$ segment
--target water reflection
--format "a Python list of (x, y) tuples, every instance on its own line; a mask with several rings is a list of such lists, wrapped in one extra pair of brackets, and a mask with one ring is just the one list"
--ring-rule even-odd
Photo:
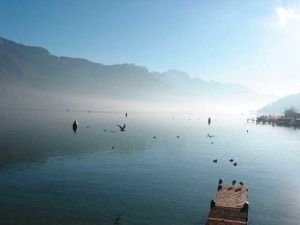
[[(298, 173), (300, 166), (300, 151), (299, 130), (252, 124), (245, 124), (243, 118), (218, 116), (213, 116), (217, 121), (207, 126), (207, 114), (200, 117), (196, 114), (146, 114), (132, 113), (126, 120), (126, 132), (117, 131), (116, 124), (123, 124), (125, 114), (78, 113), (70, 112), (2, 113), (3, 121), (0, 132), (1, 165), (0, 175), (1, 187), (4, 191), (0, 197), (0, 223), (11, 224), (111, 224), (116, 220), (122, 224), (177, 224), (203, 224), (208, 215), (209, 203), (216, 190), (216, 182), (221, 176), (227, 184), (234, 180), (243, 181), (249, 186), (250, 210), (249, 218), (253, 223), (263, 225), (295, 224), (299, 217), (300, 196), (294, 194), (300, 184)], [(80, 129), (76, 130), (76, 135), (69, 129), (75, 118), (80, 122)], [(212, 145), (208, 135), (214, 136)], [(115, 219), (118, 214), (123, 215), (120, 220)], [(238, 161), (238, 167), (233, 166), (234, 161)], [(217, 163), (212, 163), (213, 159), (218, 159)], [(188, 118), (197, 122), (191, 123)], [(244, 130), (251, 129), (249, 133)]]

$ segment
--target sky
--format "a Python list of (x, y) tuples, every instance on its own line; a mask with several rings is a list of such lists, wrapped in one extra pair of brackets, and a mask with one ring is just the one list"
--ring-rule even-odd
[(113, 64), (132, 63), (148, 67), (149, 70), (162, 72), (172, 68), (189, 73), (193, 77), (199, 77), (205, 80), (213, 80), (223, 82), (233, 82), (245, 85), (258, 92), (270, 95), (282, 96), (294, 93), (300, 92), (300, 1), (266, 0), (230, 0), (226, 1), (214, 0), (181, 0), (137, 0), (77, 1), (71, 0), (31, 1), (0, 0), (0, 36), (23, 44), (46, 47), (53, 55), (85, 58), (103, 64)]

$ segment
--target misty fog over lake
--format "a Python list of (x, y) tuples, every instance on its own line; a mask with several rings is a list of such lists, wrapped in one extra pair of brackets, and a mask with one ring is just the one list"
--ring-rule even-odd
[[(127, 118), (121, 113), (107, 113), (60, 111), (1, 111), (2, 122), (0, 135), (1, 141), (1, 156), (0, 167), (1, 193), (0, 220), (8, 224), (113, 224), (117, 216), (121, 214), (121, 224), (204, 224), (209, 211), (209, 202), (215, 195), (217, 180), (221, 177), (228, 183), (235, 179), (244, 181), (251, 188), (249, 192), (251, 220), (251, 224), (293, 225), (299, 218), (300, 197), (297, 190), (300, 183), (298, 172), (300, 168), (300, 131), (296, 129), (258, 125), (254, 123), (246, 123), (246, 116), (237, 115), (231, 116), (219, 114), (211, 115), (212, 123), (208, 127), (206, 114), (168, 113), (129, 113)], [(79, 121), (78, 131), (74, 133), (71, 126), (74, 119)], [(116, 124), (126, 123), (126, 132), (120, 132)], [(231, 157), (239, 164), (235, 168), (229, 160)], [(218, 163), (213, 163), (214, 158), (218, 158)], [(209, 139), (208, 134), (214, 136)]]

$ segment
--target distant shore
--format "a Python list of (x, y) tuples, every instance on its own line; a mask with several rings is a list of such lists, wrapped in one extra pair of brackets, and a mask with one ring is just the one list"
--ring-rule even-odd
[(273, 125), (281, 126), (298, 127), (300, 128), (300, 118), (290, 118), (286, 117), (283, 115), (263, 115), (256, 118), (256, 123), (260, 123), (265, 124), (267, 123)]

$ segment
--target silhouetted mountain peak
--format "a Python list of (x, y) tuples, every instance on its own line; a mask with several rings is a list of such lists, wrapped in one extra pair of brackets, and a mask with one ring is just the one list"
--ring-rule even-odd
[(4, 38), (2, 37), (0, 37), (0, 45), (3, 51), (4, 50), (5, 50), (13, 52), (17, 54), (29, 54), (45, 56), (45, 55), (49, 56), (50, 54), (48, 50), (44, 48), (40, 47), (32, 46), (28, 46), (21, 44), (15, 42)]
[(13, 89), (18, 90), (22, 87), (22, 95), (26, 96), (25, 87), (34, 90), (34, 96), (39, 91), (45, 93), (55, 93), (56, 96), (72, 96), (72, 98), (85, 96), (89, 99), (109, 99), (109, 101), (120, 101), (139, 102), (139, 104), (151, 103), (167, 105), (179, 105), (178, 99), (182, 99), (183, 103), (190, 102), (206, 102), (211, 105), (213, 101), (217, 102), (220, 109), (220, 102), (226, 102), (229, 98), (232, 104), (236, 102), (248, 104), (253, 99), (261, 99), (262, 96), (241, 85), (226, 84), (218, 82), (209, 82), (196, 77), (191, 78), (187, 73), (177, 70), (171, 70), (161, 73), (154, 71), (150, 72), (147, 67), (128, 63), (112, 65), (105, 65), (80, 58), (74, 58), (62, 56), (58, 57), (50, 54), (48, 50), (40, 47), (35, 47), (23, 45), (0, 37), (0, 78), (2, 90), (8, 90), (2, 95), (7, 97), (7, 93), (11, 93)]

